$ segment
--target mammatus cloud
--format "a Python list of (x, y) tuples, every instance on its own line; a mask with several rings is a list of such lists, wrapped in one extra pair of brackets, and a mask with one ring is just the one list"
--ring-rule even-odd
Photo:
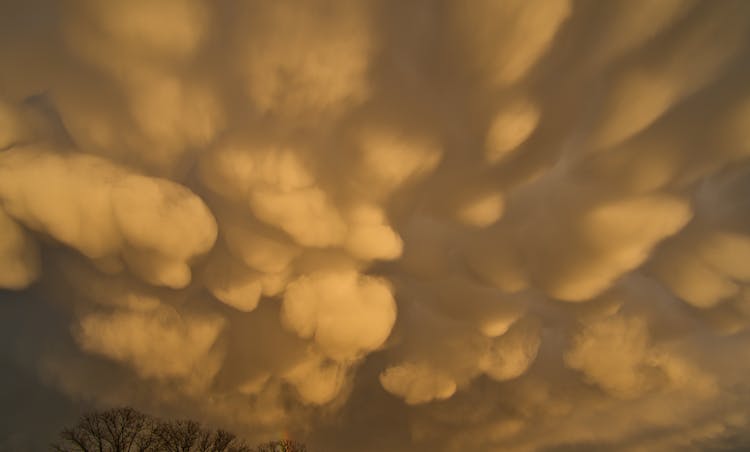
[(26, 287), (37, 278), (39, 271), (39, 258), (37, 245), (19, 225), (3, 211), (0, 211), (0, 231), (2, 231), (0, 242), (0, 268), (2, 268), (2, 287), (12, 289), (20, 289)]
[(150, 283), (176, 288), (186, 287), (192, 277), (188, 260), (209, 250), (215, 241), (216, 225), (214, 218), (203, 202), (188, 189), (172, 181), (137, 174), (101, 158), (80, 153), (63, 154), (31, 148), (15, 148), (3, 152), (0, 164), (0, 195), (5, 209), (30, 229), (45, 234), (89, 258), (105, 272), (118, 272), (125, 263), (130, 271)]
[[(0, 5), (0, 313), (4, 343), (0, 357), (11, 372), (0, 383), (34, 393), (32, 378), (70, 407), (128, 405), (159, 415), (189, 417), (230, 428), (259, 441), (289, 433), (318, 451), (385, 451), (699, 450), (750, 445), (750, 388), (746, 383), (750, 319), (750, 89), (750, 6), (744, 1), (659, 0), (594, 2), (579, 0), (341, 1), (9, 0)], [(4, 409), (2, 419), (17, 419), (0, 448), (27, 450), (57, 422), (27, 422), (17, 404)]]

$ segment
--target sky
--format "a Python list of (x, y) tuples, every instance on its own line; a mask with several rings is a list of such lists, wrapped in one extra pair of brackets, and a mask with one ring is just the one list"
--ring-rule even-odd
[(750, 448), (750, 78), (750, 2), (742, 0), (305, 0), (0, 0), (0, 369), (0, 451), (45, 450), (58, 431), (88, 410), (127, 405), (156, 416), (192, 419), (234, 431), (252, 443), (291, 436), (319, 452), (525, 451), (717, 451)]

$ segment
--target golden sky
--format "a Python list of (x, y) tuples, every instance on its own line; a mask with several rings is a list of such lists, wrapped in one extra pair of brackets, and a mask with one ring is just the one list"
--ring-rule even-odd
[(0, 382), (9, 394), (0, 401), (0, 450), (42, 450), (57, 430), (84, 408), (128, 405), (159, 416), (188, 417), (236, 431), (253, 442), (290, 435), (319, 452), (534, 451), (589, 450), (638, 451), (711, 450), (750, 444), (750, 154), (750, 2), (681, 0), (0, 0), (0, 366), (8, 370)]

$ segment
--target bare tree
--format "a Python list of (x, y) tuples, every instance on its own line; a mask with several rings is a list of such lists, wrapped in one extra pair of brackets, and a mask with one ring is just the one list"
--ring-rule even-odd
[(155, 439), (153, 432), (155, 422), (153, 418), (129, 408), (117, 408), (104, 411), (85, 414), (75, 427), (63, 430), (60, 435), (62, 443), (53, 445), (54, 450), (64, 452), (146, 452), (154, 451)]
[(279, 441), (272, 441), (261, 445), (256, 448), (254, 452), (308, 452), (304, 444), (291, 440), (281, 440)]
[[(252, 452), (255, 451), (230, 432), (220, 429), (214, 430), (203, 427), (200, 423), (191, 420), (163, 421), (149, 416), (130, 408), (116, 408), (104, 411), (85, 414), (74, 427), (63, 430), (60, 434), (61, 442), (52, 446), (57, 452)], [(303, 449), (260, 449), (287, 452), (305, 451)]]
[(179, 420), (181, 421), (162, 422), (157, 425), (154, 431), (160, 451), (169, 452), (252, 452), (250, 448), (233, 434), (224, 430), (208, 430), (204, 428), (197, 422), (188, 420)]

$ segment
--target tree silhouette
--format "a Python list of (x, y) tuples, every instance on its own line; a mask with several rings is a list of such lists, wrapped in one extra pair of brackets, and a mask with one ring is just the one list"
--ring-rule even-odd
[(232, 433), (221, 429), (213, 430), (191, 420), (164, 421), (125, 407), (90, 413), (83, 415), (76, 426), (64, 429), (60, 434), (61, 442), (52, 446), (54, 451), (63, 452), (256, 452), (306, 452), (306, 448), (299, 443), (287, 440), (270, 442), (255, 448), (249, 447)]
[(99, 412), (90, 413), (83, 415), (75, 427), (64, 429), (60, 434), (62, 444), (53, 445), (54, 450), (62, 452), (146, 452), (155, 451), (156, 439), (153, 433), (154, 426), (156, 421), (152, 418), (131, 408), (118, 408)]
[(260, 445), (255, 450), (255, 452), (307, 452), (306, 447), (302, 444), (292, 440), (281, 440), (279, 441), (274, 441)]
[(157, 450), (167, 452), (252, 452), (252, 449), (236, 438), (234, 434), (221, 429), (212, 431), (204, 428), (197, 422), (189, 420), (179, 420), (181, 421), (160, 422), (154, 429), (154, 434), (157, 439), (156, 443), (158, 446)]

